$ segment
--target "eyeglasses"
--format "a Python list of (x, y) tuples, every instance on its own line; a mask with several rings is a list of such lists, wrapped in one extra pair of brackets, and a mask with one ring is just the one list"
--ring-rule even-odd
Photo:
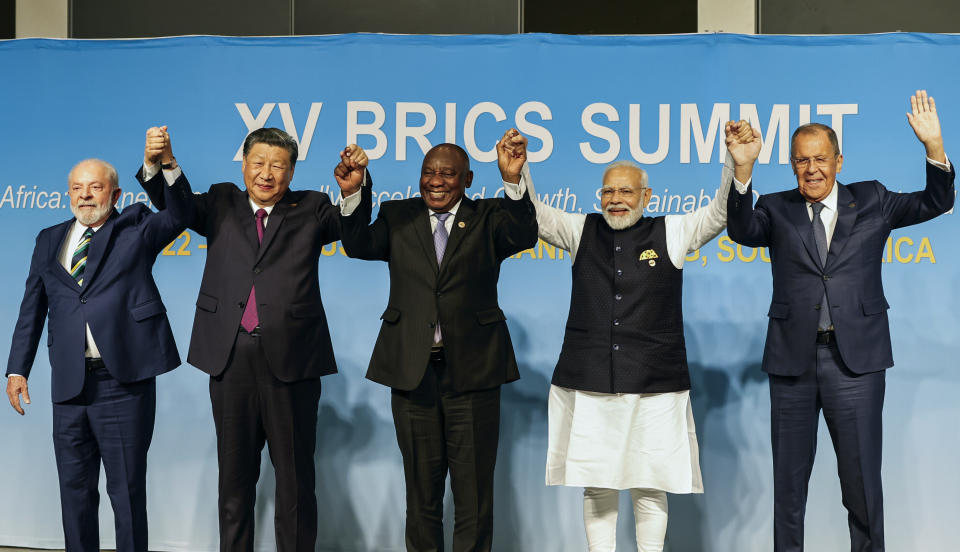
[(834, 161), (837, 157), (832, 157), (816, 156), (818, 157), (806, 158), (793, 158), (792, 161), (795, 167), (799, 169), (806, 169), (812, 162), (817, 167), (822, 167), (827, 166), (830, 162)]
[(627, 187), (619, 188), (605, 187), (601, 189), (601, 196), (607, 198), (612, 198), (614, 194), (618, 194), (622, 197), (626, 198), (630, 198), (635, 195), (642, 194), (646, 187), (635, 188)]

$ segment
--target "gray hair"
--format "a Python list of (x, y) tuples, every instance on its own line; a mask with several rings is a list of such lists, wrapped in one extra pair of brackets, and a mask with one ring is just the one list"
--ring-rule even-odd
[(68, 174), (68, 182), (75, 169), (85, 164), (98, 164), (106, 170), (108, 179), (111, 185), (111, 192), (119, 188), (118, 177), (118, 173), (113, 165), (101, 159), (95, 158), (89, 158), (81, 161), (74, 165)]
[(628, 160), (621, 160), (609, 164), (605, 169), (602, 177), (602, 181), (605, 181), (608, 173), (612, 170), (617, 169), (631, 169), (639, 172), (640, 188), (648, 188), (648, 176), (645, 170), (635, 163)]

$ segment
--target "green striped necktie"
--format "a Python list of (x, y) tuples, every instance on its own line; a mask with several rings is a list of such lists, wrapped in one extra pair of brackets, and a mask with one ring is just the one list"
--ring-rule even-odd
[(83, 286), (83, 277), (90, 243), (94, 232), (89, 226), (83, 234), (72, 256), (70, 273), (79, 286)]

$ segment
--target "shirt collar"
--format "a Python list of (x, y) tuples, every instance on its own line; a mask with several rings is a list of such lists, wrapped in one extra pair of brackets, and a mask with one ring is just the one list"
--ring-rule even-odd
[[(838, 196), (838, 189), (840, 184), (835, 181), (833, 186), (831, 190), (826, 197), (819, 202), (826, 208), (835, 211), (837, 210)], [(812, 202), (807, 201), (808, 206), (812, 205)]]
[(258, 206), (252, 199), (248, 194), (248, 201), (254, 214), (261, 208), (266, 211), (266, 216), (269, 216), (276, 204), (270, 206), (262, 207)]
[[(447, 211), (455, 218), (459, 207), (463, 200), (462, 196), (455, 205)], [(428, 208), (429, 214), (431, 217), (438, 212)]]

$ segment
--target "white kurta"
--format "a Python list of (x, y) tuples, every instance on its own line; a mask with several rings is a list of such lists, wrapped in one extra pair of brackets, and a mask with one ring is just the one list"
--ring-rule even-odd
[[(549, 438), (546, 474), (546, 484), (617, 489), (644, 488), (658, 489), (673, 493), (703, 493), (703, 488), (699, 463), (699, 453), (689, 391), (640, 394), (629, 393), (611, 394), (573, 390), (551, 385), (548, 410)], [(726, 204), (733, 173), (731, 158), (728, 153), (719, 189), (709, 204), (690, 213), (665, 216), (667, 253), (674, 266), (682, 268), (685, 256), (715, 238), (726, 227)], [(568, 251), (574, 263), (587, 215), (567, 212), (538, 202), (528, 166), (524, 165), (522, 178), (535, 203), (540, 237), (550, 244)]]

